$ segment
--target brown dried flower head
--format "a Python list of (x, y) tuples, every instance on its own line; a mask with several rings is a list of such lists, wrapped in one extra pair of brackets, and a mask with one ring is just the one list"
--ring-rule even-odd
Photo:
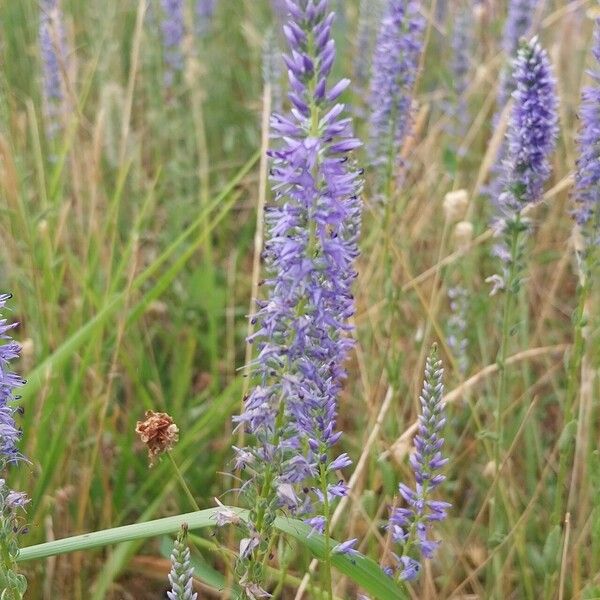
[(178, 435), (179, 431), (171, 416), (166, 413), (150, 411), (146, 411), (144, 420), (136, 423), (136, 432), (148, 450), (150, 465), (153, 465), (157, 456), (172, 449), (174, 445), (178, 440)]

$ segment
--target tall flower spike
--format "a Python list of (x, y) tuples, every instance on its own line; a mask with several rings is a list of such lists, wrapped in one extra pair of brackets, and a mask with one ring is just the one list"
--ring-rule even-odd
[(205, 37), (210, 30), (216, 6), (216, 0), (196, 0), (196, 32), (199, 37)]
[[(334, 472), (350, 464), (346, 455), (331, 459), (328, 452), (341, 436), (336, 430), (338, 395), (345, 375), (344, 362), (352, 346), (349, 319), (355, 310), (351, 287), (356, 276), (354, 267), (361, 217), (361, 172), (352, 165), (350, 153), (361, 144), (353, 136), (351, 119), (344, 117), (345, 106), (337, 101), (350, 82), (345, 79), (331, 86), (327, 83), (335, 58), (335, 44), (330, 35), (335, 15), (328, 13), (328, 0), (287, 0), (290, 17), (283, 30), (290, 49), (284, 60), (288, 68), (290, 116), (274, 115), (270, 126), (277, 144), (270, 154), (272, 159), (271, 180), (275, 198), (266, 214), (267, 236), (264, 253), (268, 297), (253, 318), (258, 328), (249, 341), (257, 344), (258, 355), (252, 366), (256, 386), (245, 402), (245, 411), (234, 420), (252, 436), (253, 446), (237, 450), (238, 466), (246, 466), (253, 479), (245, 487), (252, 510), (253, 529), (250, 539), (268, 537), (273, 512), (278, 506), (307, 516), (315, 512), (319, 500), (325, 506), (347, 491)], [(314, 497), (311, 492), (315, 482), (324, 483)], [(257, 583), (250, 572), (244, 583)], [(250, 554), (262, 551), (262, 542)]]
[(193, 568), (191, 565), (191, 557), (189, 548), (187, 545), (187, 538), (188, 528), (187, 524), (183, 524), (174, 545), (171, 555), (171, 569), (168, 577), (171, 588), (167, 593), (168, 600), (196, 600), (198, 596), (193, 590)]
[(17, 324), (8, 322), (6, 318), (1, 318), (2, 313), (5, 309), (7, 301), (12, 297), (6, 294), (0, 294), (0, 429), (2, 433), (0, 437), (0, 464), (4, 466), (9, 463), (13, 463), (23, 458), (17, 447), (21, 437), (21, 433), (15, 422), (15, 414), (20, 410), (12, 405), (15, 398), (14, 391), (24, 384), (24, 380), (10, 370), (10, 362), (18, 357), (20, 352), (20, 346), (10, 338), (10, 332)]
[(382, 169), (388, 177), (398, 162), (401, 148), (411, 127), (412, 96), (422, 50), (425, 21), (420, 12), (418, 0), (389, 0), (379, 31), (372, 65), (370, 134), (369, 153), (372, 163)]
[(498, 199), (498, 206), (500, 213), (499, 228), (504, 229), (507, 223), (517, 221), (523, 208), (540, 200), (542, 195), (543, 187), (551, 172), (550, 156), (555, 146), (558, 129), (556, 91), (549, 58), (535, 37), (531, 42), (523, 44), (519, 50), (513, 75), (516, 87), (513, 94), (514, 104), (509, 123), (506, 141), (506, 157), (503, 164), (503, 190)]
[(466, 95), (471, 67), (473, 44), (473, 8), (465, 2), (459, 8), (453, 24), (452, 39), (452, 55), (451, 66), (454, 100), (451, 112), (453, 116), (453, 128), (452, 132), (455, 142), (462, 139), (466, 133), (469, 122), (468, 106)]
[(42, 67), (42, 83), (44, 110), (47, 123), (47, 132), (49, 137), (53, 137), (60, 128), (60, 116), (64, 101), (63, 90), (63, 72), (66, 68), (67, 51), (62, 12), (58, 0), (41, 0), (40, 7), (39, 39)]
[(520, 40), (530, 34), (536, 12), (539, 5), (542, 0), (510, 0), (507, 17), (504, 28), (502, 46), (505, 54), (508, 58), (509, 62), (508, 68), (503, 71), (500, 83), (500, 91), (498, 101), (498, 105), (501, 110), (509, 99), (512, 92), (515, 87), (515, 83), (512, 76), (511, 62), (518, 52)]
[(383, 4), (383, 0), (360, 0), (357, 34), (356, 35), (356, 46), (355, 50), (356, 54), (354, 68), (354, 82), (362, 90), (368, 86), (371, 67), (371, 60), (373, 56), (373, 48), (377, 32), (377, 27), (381, 20)]
[[(541, 0), (510, 0), (507, 17), (504, 28), (502, 44), (507, 60), (506, 64), (501, 72), (497, 102), (497, 109), (493, 119), (493, 127), (496, 128), (499, 123), (503, 112), (516, 86), (514, 78), (514, 69), (520, 41), (531, 33), (534, 17)], [(487, 190), (488, 195), (494, 204), (503, 188), (502, 173), (502, 166), (506, 157), (507, 149), (506, 141), (499, 148), (492, 170), (492, 180)]]
[(268, 30), (265, 36), (263, 44), (263, 83), (270, 85), (271, 93), (272, 105), (274, 112), (281, 112), (282, 106), (282, 93), (281, 89), (282, 67), (281, 53), (279, 50), (277, 40), (273, 30)]
[(182, 45), (185, 32), (184, 21), (184, 4), (183, 0), (161, 0), (162, 14), (163, 12), (161, 27), (162, 33), (165, 64), (166, 68), (164, 76), (164, 82), (167, 87), (171, 87), (174, 83), (178, 73), (182, 72), (183, 66), (183, 60)]
[[(21, 411), (12, 405), (16, 399), (15, 390), (24, 384), (24, 380), (10, 370), (10, 363), (19, 356), (21, 347), (10, 338), (10, 332), (17, 324), (8, 322), (2, 315), (10, 296), (5, 294), (0, 294), (0, 473), (4, 473), (8, 465), (24, 459), (17, 446), (22, 434), (15, 422), (15, 414)], [(24, 494), (10, 490), (5, 480), (0, 478), (0, 583), (7, 600), (21, 600), (27, 586), (25, 578), (16, 572), (16, 560), (19, 552), (18, 537), (19, 529), (17, 511), (25, 506), (27, 499)]]
[(572, 215), (580, 227), (584, 238), (585, 250), (589, 250), (596, 246), (600, 245), (600, 70), (598, 66), (600, 62), (600, 18), (595, 22), (593, 55), (596, 62), (595, 69), (589, 72), (595, 85), (584, 88), (580, 110), (581, 130), (578, 138), (579, 152), (576, 173), (575, 197), (576, 205)]
[(431, 559), (439, 542), (430, 539), (429, 535), (432, 523), (439, 522), (447, 517), (447, 512), (451, 505), (446, 502), (434, 500), (432, 496), (435, 489), (445, 480), (445, 476), (439, 472), (448, 461), (440, 452), (445, 440), (442, 434), (446, 421), (445, 412), (442, 362), (437, 358), (437, 347), (434, 345), (426, 361), (425, 374), (422, 392), (420, 397), (421, 413), (419, 417), (418, 431), (414, 441), (415, 450), (409, 459), (417, 482), (414, 490), (402, 483), (399, 487), (400, 494), (407, 507), (397, 507), (392, 510), (389, 523), (393, 540), (400, 545), (402, 552), (396, 559), (396, 569), (401, 580), (410, 580), (416, 578), (420, 570), (420, 561), (424, 558)]

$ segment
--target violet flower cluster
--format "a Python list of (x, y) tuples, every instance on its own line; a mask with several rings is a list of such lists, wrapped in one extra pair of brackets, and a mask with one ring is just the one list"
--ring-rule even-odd
[(216, 7), (216, 0), (196, 0), (195, 12), (196, 22), (196, 32), (199, 37), (204, 37), (209, 33), (212, 23), (212, 21)]
[(187, 544), (187, 525), (183, 524), (176, 540), (170, 557), (171, 561), (171, 569), (168, 575), (168, 578), (171, 588), (167, 593), (168, 600), (197, 600), (198, 594), (193, 591), (193, 574), (194, 570), (191, 564), (191, 556), (189, 548)]
[(371, 62), (375, 41), (377, 34), (377, 29), (382, 17), (383, 4), (383, 0), (360, 0), (357, 31), (356, 36), (356, 52), (354, 68), (354, 83), (361, 91), (368, 86), (371, 69)]
[(519, 271), (523, 256), (523, 235), (528, 227), (527, 219), (522, 213), (523, 209), (539, 201), (542, 197), (543, 187), (551, 172), (550, 157), (554, 149), (558, 132), (557, 99), (554, 80), (549, 59), (535, 37), (531, 42), (523, 43), (518, 53), (513, 76), (516, 86), (513, 96), (514, 102), (505, 143), (505, 158), (503, 162), (503, 175), (500, 181), (502, 191), (496, 199), (496, 215), (493, 226), (501, 240), (493, 250), (503, 263), (503, 273), (494, 275), (487, 280), (493, 284), (492, 295), (503, 289), (513, 293), (518, 290), (520, 283)]
[(64, 27), (63, 16), (58, 0), (42, 0), (40, 4), (39, 41), (42, 66), (42, 85), (44, 109), (47, 122), (46, 124), (49, 137), (53, 137), (60, 128), (59, 119), (64, 100), (62, 83), (63, 77), (63, 72), (66, 68), (67, 48)]
[[(276, 507), (306, 516), (315, 530), (324, 531), (327, 519), (316, 506), (330, 507), (332, 500), (347, 493), (345, 484), (334, 474), (351, 463), (346, 453), (331, 459), (328, 453), (342, 435), (336, 429), (338, 396), (345, 376), (344, 363), (353, 344), (349, 320), (354, 312), (352, 285), (356, 276), (354, 262), (358, 254), (357, 240), (360, 231), (362, 172), (353, 166), (350, 153), (361, 145), (353, 135), (351, 119), (344, 117), (345, 106), (337, 100), (350, 83), (347, 79), (328, 85), (336, 53), (331, 33), (335, 15), (328, 12), (328, 0), (287, 0), (289, 19), (283, 30), (290, 52), (283, 57), (287, 66), (292, 108), (290, 116), (272, 115), (271, 129), (278, 144), (269, 152), (272, 159), (271, 179), (275, 200), (266, 210), (267, 239), (263, 255), (265, 263), (267, 299), (258, 303), (258, 312), (253, 318), (258, 330), (248, 341), (257, 345), (258, 355), (252, 365), (256, 386), (246, 400), (244, 412), (234, 420), (251, 435), (252, 445), (237, 451), (237, 467), (246, 467), (252, 478), (246, 485), (254, 530), (244, 544), (242, 556), (260, 552)], [(249, 585), (253, 573), (243, 580)]]
[(399, 492), (406, 505), (392, 509), (389, 521), (389, 526), (392, 538), (400, 547), (402, 553), (396, 556), (394, 570), (401, 580), (411, 580), (416, 578), (420, 570), (421, 559), (431, 559), (440, 542), (430, 538), (430, 531), (432, 524), (444, 520), (451, 505), (450, 503), (433, 499), (433, 492), (446, 478), (440, 471), (449, 460), (442, 455), (441, 449), (444, 443), (443, 432), (446, 421), (444, 400), (443, 371), (442, 362), (437, 357), (437, 349), (435, 345), (427, 358), (423, 386), (420, 398), (421, 411), (418, 424), (418, 431), (414, 441), (415, 449), (410, 458), (410, 463), (416, 479), (415, 489), (400, 483)]
[[(14, 416), (22, 411), (13, 405), (16, 399), (15, 390), (24, 384), (24, 380), (10, 369), (10, 363), (19, 356), (20, 346), (10, 338), (10, 332), (17, 324), (9, 322), (1, 316), (11, 295), (0, 294), (0, 473), (5, 473), (9, 466), (23, 459), (18, 447), (21, 436), (21, 431), (16, 424)], [(2, 597), (13, 600), (22, 598), (26, 588), (26, 579), (16, 571), (16, 560), (19, 552), (18, 537), (19, 529), (17, 511), (25, 507), (28, 500), (25, 494), (10, 490), (5, 479), (1, 477), (0, 482), (0, 584), (3, 590)]]
[(385, 170), (388, 179), (399, 159), (401, 148), (410, 130), (412, 121), (411, 114), (413, 90), (417, 75), (420, 57), (422, 52), (425, 23), (417, 0), (388, 0), (387, 8), (379, 30), (372, 66), (370, 132), (369, 155), (373, 164)]
[[(590, 74), (594, 81), (594, 85), (586, 87), (583, 92), (580, 111), (581, 129), (578, 139), (579, 151), (575, 180), (575, 197), (576, 205), (572, 215), (580, 227), (583, 236), (586, 253), (600, 245), (600, 70), (597, 66)], [(594, 35), (593, 55), (596, 63), (600, 63), (600, 20), (596, 20)]]
[(504, 28), (502, 44), (503, 49), (509, 60), (508, 68), (503, 71), (500, 84), (500, 91), (498, 101), (498, 105), (501, 110), (509, 99), (515, 85), (512, 75), (512, 65), (510, 64), (517, 53), (521, 39), (531, 33), (534, 17), (541, 0), (510, 0), (507, 17)]
[(466, 93), (468, 87), (473, 47), (473, 9), (465, 3), (459, 7), (454, 21), (451, 41), (452, 51), (451, 69), (454, 100), (450, 111), (453, 117), (453, 124), (452, 133), (455, 140), (461, 140), (466, 133), (470, 121)]
[(161, 0), (162, 14), (161, 30), (162, 34), (165, 67), (164, 82), (167, 87), (171, 87), (174, 83), (178, 74), (182, 71), (184, 65), (183, 52), (182, 46), (185, 34), (184, 13), (184, 0)]
[(503, 190), (498, 199), (500, 214), (499, 229), (505, 229), (507, 225), (521, 219), (521, 209), (540, 200), (542, 195), (543, 187), (551, 172), (550, 156), (554, 149), (558, 132), (557, 99), (554, 78), (547, 53), (535, 38), (531, 42), (522, 44), (516, 60), (513, 76), (516, 88), (513, 94), (514, 104), (509, 123), (506, 140), (506, 157), (503, 164)]

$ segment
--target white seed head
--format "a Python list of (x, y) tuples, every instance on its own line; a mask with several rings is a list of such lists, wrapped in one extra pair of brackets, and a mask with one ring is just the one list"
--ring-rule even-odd
[(469, 200), (467, 191), (463, 189), (458, 190), (447, 193), (444, 199), (443, 205), (445, 213), (446, 219), (451, 222), (459, 221), (464, 218), (466, 210), (468, 206)]

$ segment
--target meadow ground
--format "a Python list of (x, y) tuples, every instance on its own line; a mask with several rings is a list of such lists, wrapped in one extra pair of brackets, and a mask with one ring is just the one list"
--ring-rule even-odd
[[(255, 350), (245, 342), (253, 295), (265, 296), (260, 263), (263, 205), (275, 202), (267, 176), (268, 112), (282, 101), (288, 86), (280, 59), (285, 44), (279, 16), (268, 0), (221, 0), (200, 27), (193, 2), (185, 3), (181, 64), (173, 66), (161, 25), (164, 15), (159, 2), (63, 0), (61, 28), (51, 28), (50, 46), (64, 49), (56, 66), (61, 99), (48, 98), (39, 36), (45, 1), (7, 0), (0, 5), (0, 293), (13, 293), (4, 316), (21, 324), (13, 333), (23, 348), (15, 369), (29, 381), (20, 391), (23, 463), (6, 474), (10, 488), (27, 492), (31, 501), (20, 519), (28, 528), (19, 538), (21, 547), (195, 510), (173, 464), (177, 465), (199, 508), (244, 504), (231, 448), (241, 442), (232, 422), (255, 383), (245, 367)], [(501, 270), (490, 225), (494, 209), (488, 195), (513, 104), (497, 105), (509, 61), (502, 46), (508, 1), (471, 2), (423, 0), (424, 46), (412, 100), (412, 130), (403, 141), (397, 177), (388, 177), (384, 194), (364, 146), (353, 157), (364, 170), (363, 219), (355, 291), (354, 338), (339, 404), (340, 452), (347, 452), (354, 464), (339, 472), (351, 488), (330, 532), (337, 540), (360, 539), (358, 550), (378, 562), (388, 562), (392, 546), (385, 524), (391, 506), (398, 505), (398, 483), (415, 480), (408, 460), (426, 356), (435, 341), (445, 368), (447, 478), (435, 495), (452, 503), (448, 518), (434, 527), (441, 546), (406, 592), (412, 598), (600, 599), (599, 306), (598, 266), (582, 267), (580, 235), (571, 218), (581, 95), (591, 78), (594, 17), (600, 14), (594, 1), (534, 1), (528, 35), (537, 34), (551, 61), (557, 83), (559, 133), (542, 199), (528, 214), (532, 227), (523, 238), (521, 286), (492, 295), (488, 278)], [(31, 599), (165, 598), (173, 536), (163, 535), (20, 563)], [(368, 143), (370, 116), (380, 98), (371, 98), (361, 62), (369, 58), (380, 19), (376, 0), (369, 7), (372, 31), (361, 21), (359, 0), (331, 1), (338, 14), (333, 29), (338, 51), (333, 74), (354, 79), (343, 95), (358, 138)], [(228, 598), (239, 539), (234, 530), (192, 529), (189, 539), (200, 598)], [(270, 592), (277, 598), (295, 598), (312, 557), (304, 545), (282, 535), (273, 546), (267, 572)], [(172, 453), (151, 467), (135, 426), (148, 410), (168, 412), (180, 429)], [(333, 571), (334, 598), (357, 598), (356, 583), (345, 572)], [(319, 569), (308, 585), (304, 598), (326, 598)], [(264, 84), (265, 44), (269, 38), (276, 70)], [(457, 71), (461, 50), (466, 63)]]

